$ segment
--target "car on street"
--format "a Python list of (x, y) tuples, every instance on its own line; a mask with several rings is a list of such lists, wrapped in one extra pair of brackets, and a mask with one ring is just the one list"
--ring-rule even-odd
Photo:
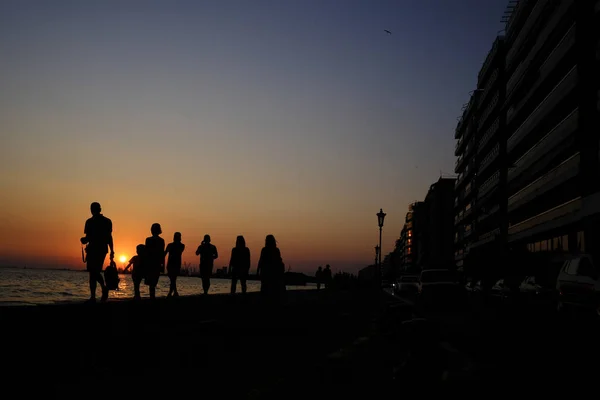
[(452, 303), (464, 300), (465, 291), (463, 286), (459, 283), (457, 274), (453, 271), (445, 269), (426, 269), (421, 272), (417, 288), (417, 300), (420, 304), (429, 305), (434, 303), (443, 304)]
[(418, 293), (419, 276), (415, 275), (405, 275), (400, 277), (396, 284), (395, 290), (397, 295), (404, 297), (413, 297)]
[(591, 255), (587, 254), (580, 254), (564, 261), (563, 265), (558, 275), (556, 286), (558, 293), (557, 310), (562, 311), (567, 307), (574, 306), (580, 308), (585, 308), (593, 310), (600, 318), (600, 275), (599, 266), (595, 264)]

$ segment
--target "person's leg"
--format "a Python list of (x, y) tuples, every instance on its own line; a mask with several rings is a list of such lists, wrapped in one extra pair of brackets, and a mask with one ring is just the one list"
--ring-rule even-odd
[(236, 292), (237, 280), (237, 276), (234, 274), (232, 274), (231, 283), (231, 294), (235, 294)]
[(101, 272), (104, 261), (106, 254), (96, 254), (92, 253), (87, 255), (87, 267), (89, 274), (90, 300), (94, 301), (96, 298), (96, 290), (97, 286), (96, 283), (99, 282), (102, 289), (104, 299), (105, 288), (104, 281), (102, 277)]
[(246, 280), (247, 277), (244, 274), (240, 279), (242, 294), (245, 294), (247, 289)]
[(178, 275), (176, 274), (174, 274), (172, 281), (174, 293), (172, 294), (176, 297), (179, 296), (177, 288), (177, 279)]
[(141, 279), (136, 279), (138, 278), (134, 279), (134, 299), (137, 300), (141, 299), (141, 295), (140, 290)]
[(106, 286), (101, 272), (98, 272), (96, 275), (97, 282), (99, 283), (102, 290), (102, 296), (101, 301), (106, 301), (108, 298), (109, 291), (107, 286)]
[(152, 285), (149, 286), (149, 291), (150, 297), (151, 299), (155, 299), (155, 296), (156, 286)]
[(208, 294), (208, 291), (210, 286), (210, 282), (208, 277), (204, 276), (202, 278), (202, 283), (204, 294)]
[(169, 293), (168, 291), (167, 297), (171, 297), (174, 291), (174, 278), (171, 273), (169, 276), (170, 282)]
[(95, 301), (96, 297), (96, 289), (97, 283), (96, 279), (95, 272), (91, 271), (89, 271), (89, 281), (90, 295), (90, 299), (91, 301)]

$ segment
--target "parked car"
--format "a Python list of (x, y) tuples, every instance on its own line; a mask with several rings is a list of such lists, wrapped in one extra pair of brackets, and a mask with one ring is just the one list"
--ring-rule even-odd
[(396, 293), (400, 296), (414, 296), (418, 293), (418, 288), (419, 276), (415, 275), (407, 275), (401, 276), (396, 285)]
[(417, 288), (417, 299), (421, 304), (442, 303), (451, 302), (464, 299), (464, 287), (459, 283), (456, 273), (450, 270), (440, 269), (430, 269), (421, 271)]
[(542, 306), (542, 307), (554, 305), (557, 297), (556, 285), (556, 281), (552, 282), (539, 276), (531, 275), (533, 276), (527, 276), (522, 282), (519, 287), (519, 292), (520, 302), (525, 305), (532, 306)]
[(503, 303), (509, 298), (510, 294), (510, 290), (509, 286), (505, 282), (504, 278), (496, 281), (496, 283), (490, 288), (489, 295), (492, 300), (496, 302)]
[(558, 293), (557, 310), (562, 311), (568, 306), (574, 306), (593, 310), (600, 318), (600, 272), (598, 267), (589, 254), (580, 254), (565, 261), (558, 275), (556, 286)]

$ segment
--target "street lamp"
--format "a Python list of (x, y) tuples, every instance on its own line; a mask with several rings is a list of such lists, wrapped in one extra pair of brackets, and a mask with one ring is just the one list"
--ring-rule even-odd
[(378, 219), (379, 233), (379, 242), (378, 263), (378, 273), (380, 277), (381, 275), (381, 254), (382, 250), (381, 246), (382, 242), (382, 228), (384, 224), (384, 219), (386, 215), (386, 212), (385, 214), (381, 208), (379, 212), (379, 213), (376, 214)]
[(378, 262), (381, 264), (381, 251), (382, 233), (382, 228), (384, 224), (384, 219), (386, 215), (386, 212), (385, 214), (381, 208), (380, 212), (376, 214), (378, 218), (379, 234), (379, 247), (380, 249)]
[(379, 255), (380, 247), (381, 246), (377, 245), (375, 247), (375, 264), (377, 267), (378, 263)]

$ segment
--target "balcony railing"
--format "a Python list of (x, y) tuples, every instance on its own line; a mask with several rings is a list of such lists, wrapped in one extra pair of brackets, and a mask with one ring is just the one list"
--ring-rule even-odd
[(496, 205), (490, 208), (489, 211), (485, 210), (480, 210), (480, 214), (477, 219), (480, 222), (484, 221), (484, 220), (493, 215), (497, 212), (499, 211), (499, 206), (497, 203)]
[(463, 137), (457, 141), (455, 148), (455, 156), (457, 156), (460, 154), (463, 147), (463, 145), (465, 142), (464, 137)]
[(579, 197), (562, 204), (528, 219), (508, 227), (508, 234), (513, 235), (528, 230), (542, 224), (572, 213), (574, 213), (580, 210), (582, 206), (582, 199)]
[(492, 188), (496, 187), (499, 182), (500, 172), (499, 170), (498, 170), (480, 186), (479, 191), (479, 197), (481, 197), (488, 193)]
[(478, 153), (480, 152), (494, 135), (495, 135), (499, 128), (499, 118), (497, 118), (491, 126), (487, 129), (485, 133), (482, 137), (479, 142), (478, 149)]
[(492, 46), (492, 47), (488, 53), (484, 62), (482, 65), (478, 74), (478, 81), (480, 82), (484, 79), (485, 75), (489, 68), (492, 64), (497, 53), (500, 41), (500, 38), (497, 37)]
[(531, 30), (536, 23), (539, 16), (542, 10), (547, 4), (549, 0), (538, 0), (534, 7), (531, 11), (526, 20), (522, 28), (510, 46), (510, 50), (507, 52), (506, 59), (506, 68), (509, 69), (516, 58), (517, 55), (523, 50), (522, 46), (525, 39), (529, 34)]
[(509, 182), (517, 176), (518, 176), (531, 167), (542, 155), (546, 154), (562, 143), (567, 138), (577, 129), (578, 123), (578, 109), (576, 109), (561, 121), (547, 134), (537, 143), (524, 154), (519, 160), (514, 163), (514, 167), (509, 169), (507, 179)]
[(514, 31), (515, 22), (517, 22), (521, 15), (524, 11), (524, 1), (518, 1), (515, 8), (512, 13), (505, 26), (505, 30), (508, 39), (514, 35), (518, 34), (518, 32)]
[(469, 217), (472, 213), (473, 209), (471, 208), (468, 209), (464, 211), (463, 219), (465, 219)]
[[(515, 86), (519, 86), (523, 81), (525, 74), (521, 73), (524, 69), (528, 70), (532, 67), (532, 62), (538, 57), (540, 50), (544, 47), (549, 36), (556, 28), (560, 21), (563, 19), (564, 15), (572, 4), (572, 1), (564, 1), (559, 3), (558, 8), (552, 14), (551, 18), (536, 38), (535, 37), (536, 42), (524, 61), (518, 66), (519, 71), (515, 70), (507, 85), (507, 94), (510, 96)], [(556, 47), (560, 46), (560, 41), (559, 43)], [(565, 39), (563, 38), (561, 42)]]
[(481, 129), (487, 121), (488, 118), (492, 112), (498, 104), (499, 98), (499, 93), (498, 91), (490, 101), (490, 103), (486, 106), (485, 110), (480, 117), (478, 123), (478, 128)]
[[(527, 91), (525, 96), (517, 100), (515, 100), (513, 106), (507, 111), (507, 123), (510, 123), (523, 107), (530, 99), (538, 89), (545, 81), (551, 72), (555, 69), (556, 65), (560, 62), (575, 43), (575, 26), (574, 24), (544, 61), (537, 73), (537, 76), (534, 84)], [(512, 98), (509, 98), (507, 102), (512, 104)]]
[(496, 144), (484, 158), (481, 163), (479, 169), (479, 173), (483, 172), (495, 159), (499, 154), (499, 148), (500, 150), (499, 143), (497, 144)]
[(540, 196), (563, 183), (576, 176), (579, 170), (580, 155), (577, 153), (547, 173), (537, 179), (513, 195), (508, 200), (508, 211), (510, 212)]
[(493, 230), (485, 233), (479, 236), (477, 242), (473, 243), (471, 247), (476, 247), (494, 240), (496, 236), (500, 234), (500, 230), (501, 229), (497, 228)]
[(527, 118), (508, 140), (507, 145), (507, 151), (509, 152), (540, 123), (556, 106), (569, 92), (575, 88), (578, 81), (578, 75), (577, 68), (574, 66), (569, 72), (554, 88)]
[(492, 90), (492, 89), (498, 78), (499, 74), (499, 69), (497, 68), (496, 67), (487, 81), (485, 87), (484, 87), (481, 95), (478, 100), (478, 107), (481, 107), (482, 105), (493, 91)]

